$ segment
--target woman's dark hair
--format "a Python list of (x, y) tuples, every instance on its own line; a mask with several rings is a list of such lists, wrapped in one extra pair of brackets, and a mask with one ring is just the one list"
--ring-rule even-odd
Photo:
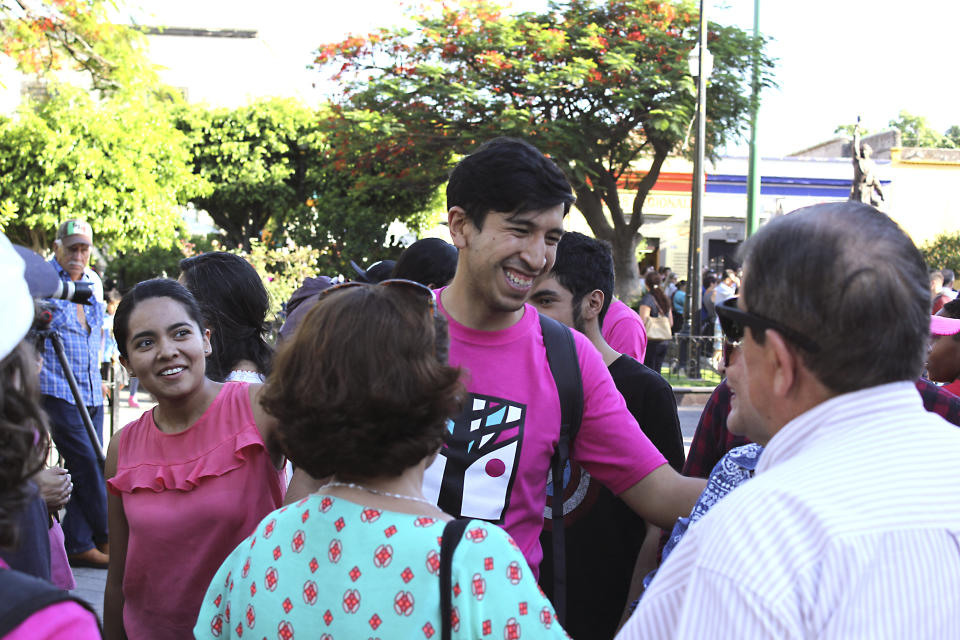
[(323, 296), (306, 316), (292, 339), (284, 342), (278, 352), (275, 369), (261, 398), (264, 409), (279, 420), (277, 439), (292, 462), (316, 478), (334, 475), (347, 480), (396, 476), (439, 449), (447, 420), (458, 412), (466, 394), (460, 380), (460, 370), (446, 365), (447, 333), (445, 318), (431, 313), (424, 299), (398, 286), (367, 286), (349, 287)]
[(271, 372), (273, 351), (264, 338), (267, 328), (265, 320), (269, 305), (269, 296), (257, 271), (241, 256), (224, 252), (209, 252), (181, 260), (182, 281), (198, 300), (211, 333), (212, 352), (207, 359), (207, 376), (222, 383), (241, 360), (249, 360), (256, 365), (258, 372), (266, 376)]
[(661, 286), (662, 278), (656, 271), (649, 271), (645, 277), (645, 282), (647, 290), (654, 298), (659, 309), (659, 314), (667, 315), (670, 308), (669, 302)]
[(120, 355), (124, 358), (128, 358), (127, 343), (129, 335), (129, 322), (131, 314), (139, 303), (147, 299), (163, 297), (170, 298), (182, 304), (201, 330), (205, 328), (204, 318), (196, 299), (185, 287), (175, 280), (159, 278), (144, 281), (139, 283), (125, 295), (118, 306), (114, 318), (114, 334)]
[(412, 280), (427, 286), (438, 287), (446, 286), (453, 278), (455, 274), (458, 260), (458, 251), (455, 246), (439, 238), (424, 238), (413, 243), (402, 252), (393, 269), (391, 277)]
[(41, 407), (38, 385), (36, 353), (28, 340), (24, 340), (0, 362), (0, 457), (0, 547), (7, 548), (16, 546), (18, 534), (16, 523), (21, 512), (33, 494), (27, 482), (29, 478), (42, 469), (49, 441), (46, 417)]

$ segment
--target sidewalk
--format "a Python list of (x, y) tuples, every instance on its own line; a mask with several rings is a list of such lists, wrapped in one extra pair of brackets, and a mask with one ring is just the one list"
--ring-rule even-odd
[[(71, 593), (90, 603), (102, 619), (103, 594), (106, 582), (107, 571), (102, 569), (82, 568), (72, 568), (77, 586)], [(139, 409), (130, 408), (127, 401), (128, 395), (124, 389), (120, 396), (121, 401), (119, 410), (120, 418), (115, 428), (116, 432), (125, 425), (139, 418), (143, 412), (153, 408), (156, 403), (149, 401), (149, 395), (142, 391), (138, 393), (137, 398), (140, 405)], [(108, 446), (110, 437), (109, 415), (107, 415), (104, 426), (104, 450)]]

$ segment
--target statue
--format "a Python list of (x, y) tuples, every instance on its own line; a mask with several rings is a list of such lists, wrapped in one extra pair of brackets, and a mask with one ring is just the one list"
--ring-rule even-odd
[(871, 158), (872, 150), (870, 146), (860, 141), (860, 118), (858, 117), (853, 134), (853, 140), (851, 149), (854, 169), (854, 177), (851, 188), (850, 199), (879, 208), (880, 204), (884, 199), (881, 184), (874, 171), (875, 164)]

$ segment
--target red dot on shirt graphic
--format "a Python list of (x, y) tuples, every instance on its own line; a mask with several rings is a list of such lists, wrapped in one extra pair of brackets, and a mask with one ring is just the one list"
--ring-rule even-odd
[(506, 470), (506, 465), (502, 460), (496, 459), (490, 459), (485, 466), (485, 471), (489, 476), (494, 478), (502, 476)]

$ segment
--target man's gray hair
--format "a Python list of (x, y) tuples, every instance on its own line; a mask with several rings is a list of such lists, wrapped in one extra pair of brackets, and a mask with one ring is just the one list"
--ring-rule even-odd
[[(827, 388), (839, 394), (891, 382), (915, 379), (921, 374), (929, 335), (930, 296), (927, 266), (914, 244), (895, 222), (868, 205), (850, 201), (805, 207), (765, 224), (740, 250), (746, 279), (741, 294), (748, 310), (777, 321), (805, 335), (820, 346), (815, 354), (798, 348), (806, 365)], [(753, 337), (762, 343), (764, 336), (750, 330)]]

